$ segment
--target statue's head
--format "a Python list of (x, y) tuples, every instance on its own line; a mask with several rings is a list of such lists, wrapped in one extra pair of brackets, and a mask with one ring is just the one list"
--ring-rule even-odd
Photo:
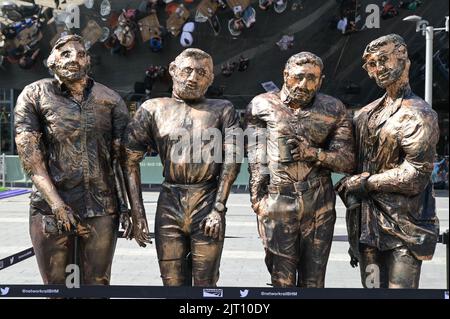
[(203, 97), (209, 87), (212, 83), (214, 78), (213, 67), (213, 62), (211, 56), (207, 53), (199, 49), (193, 48), (188, 48), (178, 55), (169, 67), (169, 72), (173, 80), (173, 91), (175, 96), (184, 100), (197, 100)]
[(314, 54), (309, 52), (301, 52), (294, 55), (289, 58), (285, 66), (284, 73), (284, 89), (290, 98), (302, 105), (307, 105), (314, 97), (316, 93), (321, 87), (323, 76), (322, 77), (323, 64), (322, 60)]
[(86, 51), (83, 38), (77, 35), (69, 35), (61, 38), (56, 42), (47, 60), (47, 65), (60, 80), (64, 82), (72, 82), (79, 81), (87, 75), (90, 67), (90, 58)]
[(368, 73), (369, 77), (375, 79), (377, 85), (383, 88), (388, 87), (403, 77), (407, 79), (409, 73), (410, 61), (408, 57), (407, 47), (403, 38), (396, 34), (390, 34), (374, 40), (368, 44), (364, 52), (363, 57), (364, 64), (363, 67)]

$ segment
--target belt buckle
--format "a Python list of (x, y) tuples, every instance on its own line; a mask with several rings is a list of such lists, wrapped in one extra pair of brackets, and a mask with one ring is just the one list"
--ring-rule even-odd
[(303, 191), (304, 190), (300, 187), (301, 185), (301, 183), (299, 182), (295, 182), (297, 183), (293, 183), (295, 192), (293, 193), (297, 195), (302, 195)]

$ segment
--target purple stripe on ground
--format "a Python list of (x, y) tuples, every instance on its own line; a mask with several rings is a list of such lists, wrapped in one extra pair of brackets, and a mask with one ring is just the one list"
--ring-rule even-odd
[(7, 198), (24, 194), (32, 192), (30, 191), (32, 190), (24, 189), (13, 189), (15, 190), (11, 190), (0, 192), (0, 199), (2, 199)]

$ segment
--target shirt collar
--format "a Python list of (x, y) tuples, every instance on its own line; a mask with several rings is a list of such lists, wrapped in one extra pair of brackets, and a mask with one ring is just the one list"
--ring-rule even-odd
[[(385, 108), (381, 110), (382, 114), (382, 115), (377, 126), (379, 127), (383, 125), (386, 121), (396, 113), (402, 105), (403, 99), (409, 97), (412, 93), (410, 86), (408, 85), (405, 89), (402, 95), (396, 99), (393, 103), (389, 105), (384, 107)], [(370, 114), (371, 114), (381, 107), (385, 102), (387, 98), (387, 94), (386, 92), (383, 96), (370, 112)]]
[(190, 104), (194, 104), (202, 102), (206, 99), (205, 98), (203, 95), (201, 98), (194, 100), (185, 100), (179, 97), (178, 96), (173, 90), (172, 93), (172, 98), (173, 98), (177, 101), (181, 103)]
[[(63, 82), (56, 78), (52, 81), (58, 93), (66, 97), (70, 97), (70, 92), (67, 87)], [(86, 99), (89, 95), (95, 83), (93, 79), (89, 76), (87, 79), (87, 85), (84, 92), (84, 99)]]

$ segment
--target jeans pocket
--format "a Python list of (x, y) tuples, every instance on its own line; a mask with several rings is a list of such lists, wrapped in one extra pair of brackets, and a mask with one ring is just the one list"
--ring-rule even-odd
[(297, 219), (298, 205), (298, 199), (293, 196), (284, 195), (280, 194), (269, 194), (267, 201), (267, 213), (269, 218), (276, 220), (282, 220), (286, 221), (288, 220)]

